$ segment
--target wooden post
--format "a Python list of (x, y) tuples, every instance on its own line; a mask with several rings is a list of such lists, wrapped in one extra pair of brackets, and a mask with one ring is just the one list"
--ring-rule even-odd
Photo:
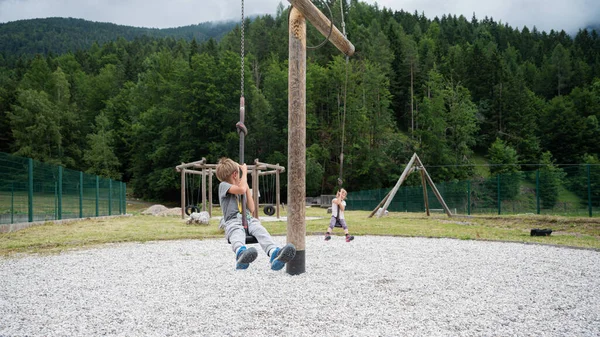
[(185, 217), (185, 197), (186, 183), (185, 174), (186, 170), (185, 169), (181, 169), (181, 218), (184, 219)]
[[(417, 157), (416, 152), (411, 158), (401, 176), (392, 190), (383, 207), (383, 209), (381, 213), (384, 213), (387, 209), (393, 198), (397, 192), (400, 186), (406, 178), (411, 171), (414, 162)], [(382, 214), (379, 214), (378, 217), (381, 217)]]
[(209, 217), (212, 217), (212, 208), (213, 204), (212, 201), (213, 199), (212, 194), (213, 188), (212, 184), (213, 178), (213, 173), (212, 169), (208, 169), (209, 173), (209, 178), (208, 183), (209, 187), (208, 194), (208, 209)]
[(286, 272), (291, 275), (297, 275), (305, 272), (305, 237), (306, 233), (305, 214), (306, 136), (306, 24), (304, 15), (295, 6), (290, 10), (289, 21), (289, 63), (288, 86), (288, 185), (288, 207), (287, 242), (296, 245), (296, 256), (286, 264)]
[(425, 168), (421, 167), (421, 176), (423, 191), (424, 199), (424, 203), (426, 210), (427, 217), (428, 216), (430, 216), (430, 211), (428, 203), (427, 186), (424, 169)]
[(254, 206), (253, 216), (254, 218), (259, 219), (258, 213), (259, 205), (259, 196), (258, 198), (259, 190), (258, 185), (259, 175), (258, 164), (258, 160), (255, 160), (255, 164), (254, 168), (252, 172), (252, 189), (253, 195), (252, 195), (254, 202), (255, 208)]
[(204, 167), (202, 170), (202, 177), (201, 175), (202, 183), (202, 211), (206, 211), (206, 170)]
[(280, 217), (280, 171), (278, 168), (276, 171), (276, 218), (279, 219)]

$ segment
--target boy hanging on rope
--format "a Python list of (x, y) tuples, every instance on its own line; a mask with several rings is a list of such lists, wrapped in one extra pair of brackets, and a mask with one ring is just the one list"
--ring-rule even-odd
[(242, 224), (241, 204), (240, 200), (242, 195), (246, 195), (248, 213), (247, 218), (249, 234), (255, 237), (266, 254), (270, 257), (271, 270), (281, 270), (285, 264), (294, 258), (296, 250), (293, 244), (288, 244), (281, 248), (277, 246), (266, 229), (261, 224), (259, 220), (249, 216), (254, 210), (254, 202), (247, 181), (247, 164), (240, 165), (229, 158), (221, 158), (216, 168), (216, 176), (221, 182), (219, 186), (219, 200), (223, 213), (223, 218), (220, 225), (225, 231), (225, 237), (230, 243), (233, 251), (236, 255), (236, 269), (247, 269), (257, 256), (257, 251), (254, 247), (246, 248), (246, 232)]
[(332, 217), (330, 221), (330, 224), (326, 232), (325, 241), (329, 241), (331, 238), (331, 233), (337, 221), (340, 223), (345, 233), (346, 242), (351, 242), (354, 238), (354, 236), (350, 235), (344, 216), (344, 212), (346, 205), (346, 201), (347, 191), (342, 188), (336, 193), (336, 197), (332, 201)]

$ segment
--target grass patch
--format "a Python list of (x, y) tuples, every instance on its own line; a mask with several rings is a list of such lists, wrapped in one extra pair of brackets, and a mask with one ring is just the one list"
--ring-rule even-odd
[[(428, 217), (424, 214), (416, 213), (390, 213), (387, 217), (367, 219), (369, 211), (347, 211), (346, 218), (353, 235), (375, 235), (442, 238), (538, 243), (574, 247), (600, 249), (600, 219), (536, 215), (520, 216), (457, 216), (452, 218), (439, 214)], [(159, 217), (139, 214), (140, 212), (152, 204), (128, 202), (128, 212), (133, 216), (72, 221), (58, 224), (49, 222), (43, 225), (30, 227), (16, 232), (0, 234), (0, 255), (7, 256), (22, 253), (54, 253), (111, 243), (190, 239), (223, 238), (223, 233), (218, 228), (218, 219), (211, 219), (209, 226), (188, 225), (180, 217)], [(306, 209), (306, 216), (319, 217), (319, 219), (306, 221), (306, 235), (322, 235), (328, 226), (330, 216), (325, 209), (313, 207)], [(262, 222), (272, 235), (287, 235), (287, 222)], [(546, 237), (531, 237), (529, 233), (532, 228), (553, 228), (553, 235)], [(342, 235), (343, 230), (336, 228), (333, 235)], [(220, 215), (220, 208), (213, 208), (213, 215)], [(287, 216), (285, 209), (280, 215)]]

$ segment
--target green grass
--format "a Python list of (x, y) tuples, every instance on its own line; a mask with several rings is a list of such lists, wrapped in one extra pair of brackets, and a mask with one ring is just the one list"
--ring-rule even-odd
[(479, 165), (474, 168), (475, 172), (475, 176), (476, 176), (484, 178), (489, 178), (490, 176), (490, 172), (488, 167), (486, 166), (480, 166), (483, 165), (487, 165), (488, 163), (486, 159), (482, 156), (474, 155), (471, 159), (474, 165)]
[[(392, 213), (388, 216), (380, 218), (367, 218), (369, 211), (347, 211), (346, 218), (352, 233), (356, 235), (378, 235), (416, 237), (447, 238), (537, 243), (563, 246), (600, 249), (600, 219), (534, 215), (528, 216), (492, 216), (450, 217), (440, 214), (433, 214), (429, 217), (420, 213)], [(0, 255), (7, 256), (24, 253), (58, 253), (69, 250), (92, 247), (109, 243), (191, 239), (223, 238), (223, 233), (218, 228), (218, 220), (212, 218), (208, 226), (188, 225), (179, 217), (161, 217), (140, 215), (140, 211), (146, 208), (151, 204), (139, 203), (128, 203), (128, 211), (132, 216), (70, 221), (57, 224), (52, 222), (11, 233), (0, 234)], [(306, 208), (306, 216), (319, 217), (319, 219), (306, 221), (306, 235), (322, 235), (328, 226), (330, 216), (324, 208)], [(272, 235), (287, 235), (287, 222), (264, 222), (263, 224)], [(555, 231), (549, 237), (532, 237), (528, 234), (532, 228), (551, 228)], [(212, 215), (220, 215), (220, 210), (215, 208)], [(336, 229), (333, 234), (342, 235), (342, 230)], [(288, 215), (283, 211), (282, 216)]]

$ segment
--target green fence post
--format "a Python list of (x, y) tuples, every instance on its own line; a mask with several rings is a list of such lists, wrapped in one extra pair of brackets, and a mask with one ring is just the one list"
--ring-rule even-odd
[(471, 183), (469, 179), (467, 182), (467, 188), (468, 192), (467, 196), (468, 206), (468, 215), (471, 215)]
[(592, 211), (592, 200), (591, 185), (591, 181), (590, 164), (587, 164), (587, 171), (588, 191), (588, 207), (589, 217), (591, 217), (593, 216)]
[(126, 183), (122, 182), (122, 198), (123, 206), (122, 211), (123, 209), (123, 214), (126, 214)]
[(79, 218), (83, 218), (83, 172), (81, 171), (80, 170), (79, 179)]
[(540, 202), (539, 185), (540, 173), (538, 169), (536, 172), (536, 200), (537, 214), (540, 214)]
[(99, 215), (99, 176), (96, 176), (96, 217), (100, 216)]
[(498, 208), (498, 215), (501, 215), (501, 206), (500, 189), (500, 174), (498, 174), (497, 177), (497, 190)]
[(30, 158), (28, 158), (28, 220), (29, 222), (33, 222), (33, 160)]
[(54, 211), (53, 216), (56, 221), (58, 218), (57, 213), (58, 215), (58, 209), (57, 190), (57, 183), (55, 180), (54, 198)]
[(108, 201), (108, 214), (109, 216), (112, 215), (112, 179), (109, 179), (109, 184)]
[(58, 220), (62, 220), (62, 194), (63, 174), (63, 167), (59, 165), (58, 170)]
[(118, 202), (119, 214), (122, 214), (122, 186), (120, 181), (117, 181), (118, 185)]
[(11, 185), (11, 224), (15, 223), (14, 222), (14, 182), (12, 182)]

